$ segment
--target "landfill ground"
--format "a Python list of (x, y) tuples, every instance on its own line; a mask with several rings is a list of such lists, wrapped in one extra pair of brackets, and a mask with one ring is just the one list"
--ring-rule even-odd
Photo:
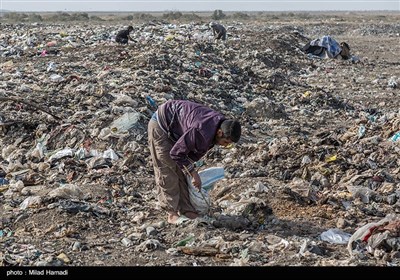
[[(0, 262), (3, 266), (398, 266), (400, 262), (400, 137), (400, 101), (400, 17), (399, 13), (377, 14), (339, 13), (302, 16), (273, 16), (258, 20), (220, 21), (228, 28), (227, 44), (211, 40), (207, 21), (184, 23), (161, 21), (133, 24), (135, 42), (123, 47), (112, 41), (116, 31), (132, 23), (126, 21), (115, 24), (86, 22), (68, 23), (1, 23), (0, 57)], [(210, 192), (211, 208), (207, 216), (179, 225), (166, 224), (167, 215), (158, 207), (152, 164), (147, 144), (147, 123), (155, 108), (150, 101), (160, 104), (170, 98), (194, 100), (242, 121), (242, 138), (233, 149), (213, 148), (201, 162), (199, 170), (211, 167), (224, 167), (225, 178), (217, 182)], [(312, 57), (300, 50), (306, 43), (326, 35), (350, 44), (352, 59), (347, 60)], [(356, 231), (368, 224), (368, 233)]]

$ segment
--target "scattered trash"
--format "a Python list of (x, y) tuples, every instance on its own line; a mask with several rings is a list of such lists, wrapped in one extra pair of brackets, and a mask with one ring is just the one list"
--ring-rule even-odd
[[(355, 266), (399, 266), (397, 219), (381, 221), (388, 213), (400, 214), (399, 170), (399, 142), (400, 120), (398, 94), (399, 72), (395, 54), (399, 52), (398, 19), (388, 12), (383, 16), (342, 13), (331, 16), (313, 14), (313, 20), (324, 24), (310, 24), (306, 14), (294, 14), (289, 25), (287, 15), (276, 14), (272, 18), (261, 13), (244, 20), (236, 20), (233, 14), (223, 19), (228, 34), (226, 42), (214, 42), (207, 20), (193, 18), (179, 24), (175, 12), (157, 16), (143, 14), (133, 21), (132, 44), (119, 45), (113, 40), (123, 24), (98, 24), (93, 15), (58, 13), (59, 21), (31, 21), (30, 15), (9, 24), (5, 15), (0, 38), (0, 253), (0, 263), (6, 266), (124, 265), (129, 266), (222, 266), (237, 265), (260, 266)], [(202, 192), (193, 192), (206, 215), (178, 227), (165, 222), (165, 213), (157, 203), (157, 193), (147, 140), (147, 124), (157, 106), (170, 99), (187, 99), (210, 105), (230, 117), (238, 118), (243, 124), (242, 139), (228, 150), (215, 145), (195, 166), (200, 169), (223, 164), (209, 183), (205, 178)], [(351, 53), (348, 59), (329, 59), (301, 51), (304, 45), (325, 34), (340, 42), (348, 42)], [(351, 234), (349, 251), (340, 244)], [(182, 242), (183, 238), (191, 236), (193, 240)]]

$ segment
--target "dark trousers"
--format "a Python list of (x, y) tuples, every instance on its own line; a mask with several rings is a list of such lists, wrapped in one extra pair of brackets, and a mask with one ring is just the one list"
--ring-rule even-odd
[(126, 38), (116, 37), (116, 42), (117, 42), (121, 44), (128, 44), (128, 38)]

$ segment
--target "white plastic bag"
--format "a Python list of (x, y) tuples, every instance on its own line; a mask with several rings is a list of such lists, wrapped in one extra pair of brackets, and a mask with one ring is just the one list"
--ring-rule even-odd
[(321, 240), (326, 241), (333, 244), (347, 244), (351, 236), (351, 234), (346, 233), (336, 228), (330, 228), (330, 229), (324, 232), (322, 232), (320, 236)]
[(211, 206), (211, 201), (209, 196), (209, 192), (217, 181), (224, 178), (224, 167), (213, 167), (200, 171), (199, 174), (202, 184), (201, 190), (199, 193), (198, 189), (193, 186), (191, 182), (191, 178), (187, 177), (189, 188), (189, 194), (190, 200), (194, 208), (202, 215), (206, 214), (209, 209), (210, 204)]

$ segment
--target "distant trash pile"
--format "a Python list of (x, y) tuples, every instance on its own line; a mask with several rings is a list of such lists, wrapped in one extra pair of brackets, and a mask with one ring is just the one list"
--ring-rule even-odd
[(306, 44), (302, 49), (305, 53), (322, 58), (339, 58), (347, 60), (351, 58), (350, 47), (348, 43), (344, 42), (339, 43), (334, 39), (330, 36), (327, 35), (320, 38), (315, 39)]

